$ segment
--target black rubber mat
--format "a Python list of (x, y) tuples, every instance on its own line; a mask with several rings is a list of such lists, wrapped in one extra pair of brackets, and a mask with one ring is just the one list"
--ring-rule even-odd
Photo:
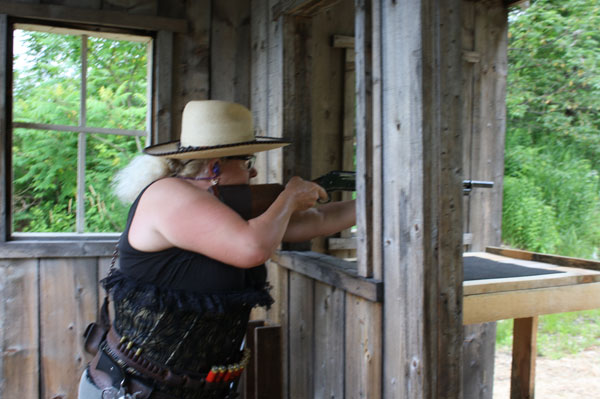
[(509, 263), (499, 262), (475, 256), (464, 256), (464, 281), (488, 279), (509, 278), (561, 273), (564, 272), (535, 268), (525, 267)]

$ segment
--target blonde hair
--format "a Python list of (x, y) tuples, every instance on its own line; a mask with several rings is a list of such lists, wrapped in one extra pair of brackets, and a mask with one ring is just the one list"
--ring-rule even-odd
[(124, 203), (132, 203), (138, 196), (143, 189), (153, 182), (159, 179), (170, 176), (189, 177), (195, 177), (206, 174), (208, 164), (210, 160), (206, 159), (194, 159), (185, 162), (177, 159), (171, 159), (146, 155), (140, 155), (136, 157), (126, 166), (116, 174), (113, 180), (113, 190), (116, 196)]

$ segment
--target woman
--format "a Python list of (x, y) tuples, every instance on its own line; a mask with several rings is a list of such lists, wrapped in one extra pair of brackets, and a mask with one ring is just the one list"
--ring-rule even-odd
[(265, 212), (255, 217), (249, 214), (244, 189), (236, 196), (222, 196), (219, 189), (228, 186), (245, 187), (258, 172), (253, 168), (254, 153), (281, 147), (289, 143), (282, 140), (254, 136), (250, 111), (241, 105), (219, 101), (193, 101), (186, 106), (183, 114), (181, 140), (145, 148), (146, 155), (133, 162), (118, 177), (117, 193), (136, 199), (132, 204), (127, 225), (118, 245), (120, 264), (103, 282), (106, 289), (111, 292), (115, 306), (115, 321), (81, 380), (79, 398), (233, 398), (235, 384), (250, 354), (241, 350), (250, 311), (254, 306), (269, 306), (272, 300), (267, 290), (265, 262), (283, 241), (304, 241), (320, 235), (328, 235), (355, 224), (354, 201), (331, 203), (315, 208), (316, 200), (328, 198), (322, 187), (297, 177), (292, 178)]

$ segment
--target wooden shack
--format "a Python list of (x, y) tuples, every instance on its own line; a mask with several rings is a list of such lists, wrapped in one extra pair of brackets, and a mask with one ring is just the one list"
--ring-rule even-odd
[[(81, 335), (88, 322), (95, 319), (102, 296), (97, 282), (106, 274), (117, 236), (12, 237), (10, 230), (10, 74), (12, 29), (15, 21), (101, 31), (143, 32), (153, 38), (151, 142), (178, 138), (182, 108), (188, 100), (209, 99), (233, 100), (251, 107), (259, 134), (290, 138), (295, 145), (259, 156), (259, 182), (283, 182), (295, 174), (311, 179), (331, 170), (357, 168), (357, 231), (299, 246), (283, 248), (267, 265), (276, 303), (269, 311), (256, 311), (254, 317), (281, 326), (282, 394), (283, 398), (491, 398), (494, 325), (477, 325), (463, 330), (463, 252), (500, 244), (506, 80), (507, 2), (503, 0), (189, 0), (0, 0), (0, 143), (1, 149), (0, 310), (0, 398), (75, 398), (78, 378), (89, 358), (82, 348)], [(494, 188), (462, 196), (462, 179), (493, 180)]]

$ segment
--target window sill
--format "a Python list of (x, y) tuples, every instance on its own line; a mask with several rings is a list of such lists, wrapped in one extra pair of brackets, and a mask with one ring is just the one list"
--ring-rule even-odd
[(304, 252), (290, 251), (279, 251), (270, 259), (280, 266), (299, 273), (324, 283), (331, 285), (353, 294), (374, 302), (383, 302), (383, 281), (371, 278), (366, 278), (358, 275), (357, 271), (356, 262), (344, 260), (332, 256), (309, 251)]
[(53, 258), (76, 257), (97, 257), (112, 256), (120, 234), (85, 235), (39, 234), (20, 234), (15, 236), (13, 241), (0, 243), (0, 259), (23, 258), (44, 258), (49, 257)]

